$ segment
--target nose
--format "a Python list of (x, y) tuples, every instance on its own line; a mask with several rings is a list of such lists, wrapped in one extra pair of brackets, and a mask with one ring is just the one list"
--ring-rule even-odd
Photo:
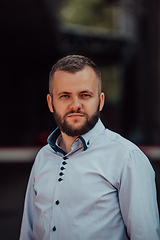
[(71, 102), (69, 107), (71, 108), (69, 109), (76, 110), (81, 109), (82, 105), (79, 98), (77, 97), (73, 97), (75, 98), (72, 98)]

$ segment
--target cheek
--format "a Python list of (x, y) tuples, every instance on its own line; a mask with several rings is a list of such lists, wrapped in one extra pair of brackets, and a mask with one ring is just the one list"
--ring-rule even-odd
[(57, 99), (53, 99), (53, 101), (54, 109), (59, 112), (60, 112), (64, 109), (62, 108), (65, 108), (65, 104), (60, 101), (57, 101)]
[(55, 111), (58, 115), (62, 117), (66, 114), (67, 110), (67, 106), (66, 108), (65, 104), (55, 104), (54, 107)]
[(99, 111), (99, 101), (90, 101), (89, 103), (84, 106), (84, 109), (88, 114), (92, 114), (96, 112), (98, 108)]

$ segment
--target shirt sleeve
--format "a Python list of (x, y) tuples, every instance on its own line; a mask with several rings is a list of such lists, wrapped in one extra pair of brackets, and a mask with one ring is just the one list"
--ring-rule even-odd
[(123, 162), (120, 175), (119, 188), (119, 199), (120, 207), (125, 226), (126, 226), (128, 236), (132, 240), (143, 240), (141, 239), (150, 240), (160, 240), (160, 236), (159, 215), (157, 203), (157, 198), (155, 182), (155, 174), (153, 169), (149, 161), (145, 155), (139, 150), (135, 150), (128, 154)]
[(28, 183), (25, 199), (23, 215), (21, 227), (20, 238), (20, 240), (34, 240), (36, 239), (33, 234), (33, 204), (35, 195), (34, 188), (34, 164), (32, 168), (32, 169)]

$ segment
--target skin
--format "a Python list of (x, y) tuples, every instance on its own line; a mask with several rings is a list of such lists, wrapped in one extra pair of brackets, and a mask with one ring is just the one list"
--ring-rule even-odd
[[(75, 129), (81, 128), (86, 121), (86, 117), (85, 112), (90, 118), (97, 110), (99, 102), (100, 103), (99, 107), (99, 111), (103, 110), (104, 102), (104, 92), (98, 94), (98, 80), (96, 75), (91, 67), (88, 66), (83, 69), (75, 73), (71, 73), (63, 71), (56, 71), (53, 77), (53, 84), (52, 93), (47, 95), (48, 107), (53, 114), (55, 110), (59, 115), (63, 121), (64, 118), (71, 127)], [(78, 136), (71, 137), (61, 131), (62, 137), (60, 144), (60, 146), (64, 151), (68, 153), (71, 149), (72, 144)], [(70, 113), (65, 116), (69, 111), (74, 111), (74, 113)], [(82, 113), (76, 113), (78, 109)], [(53, 104), (55, 106), (53, 111)], [(51, 94), (53, 97), (52, 99)]]

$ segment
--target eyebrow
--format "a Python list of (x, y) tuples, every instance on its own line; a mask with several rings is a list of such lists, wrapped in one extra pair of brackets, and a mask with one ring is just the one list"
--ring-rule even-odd
[(89, 93), (93, 95), (93, 92), (89, 90), (84, 90), (86, 91), (82, 91), (79, 93)]
[[(80, 94), (87, 93), (89, 93), (93, 95), (93, 92), (89, 90), (83, 90), (85, 91), (81, 91)], [(63, 91), (59, 93), (58, 92), (58, 96), (64, 94), (73, 94), (70, 92)]]
[(72, 94), (69, 92), (62, 92), (58, 93), (58, 96), (64, 94)]

